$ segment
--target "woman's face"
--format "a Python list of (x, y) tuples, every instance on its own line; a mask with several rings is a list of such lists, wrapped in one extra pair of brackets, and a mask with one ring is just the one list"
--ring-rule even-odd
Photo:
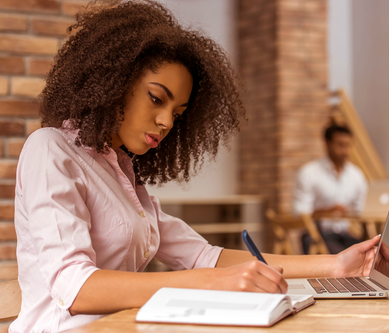
[(193, 81), (192, 76), (184, 65), (176, 63), (163, 63), (156, 72), (148, 71), (142, 76), (132, 92), (127, 95), (124, 110), (124, 119), (118, 132), (112, 135), (112, 148), (116, 149), (124, 144), (128, 150), (135, 154), (140, 155), (144, 154), (151, 148), (156, 148), (163, 138), (165, 138), (173, 126), (175, 118), (182, 114), (187, 108), (193, 85)]

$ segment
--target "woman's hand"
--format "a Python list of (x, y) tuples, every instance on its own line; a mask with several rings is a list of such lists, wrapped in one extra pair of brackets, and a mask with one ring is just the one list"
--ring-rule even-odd
[(218, 289), (236, 291), (244, 291), (270, 293), (286, 293), (287, 289), (287, 283), (282, 275), (282, 268), (279, 266), (271, 267), (257, 260), (252, 260), (247, 262), (229, 267), (213, 269), (219, 276), (213, 282), (216, 284), (211, 286), (211, 289)]
[(334, 276), (337, 277), (368, 276), (370, 272), (377, 249), (376, 245), (378, 244), (380, 238), (380, 234), (371, 239), (354, 245), (336, 255), (336, 266), (334, 272)]
[(388, 247), (383, 238), (381, 245), (379, 254), (378, 254), (375, 266), (376, 270), (387, 276), (389, 276), (389, 247)]

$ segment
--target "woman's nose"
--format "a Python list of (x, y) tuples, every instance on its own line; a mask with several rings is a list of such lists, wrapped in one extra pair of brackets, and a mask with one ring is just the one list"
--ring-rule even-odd
[(174, 122), (173, 116), (173, 112), (170, 110), (163, 110), (157, 115), (156, 120), (157, 125), (164, 129), (170, 130), (173, 126)]

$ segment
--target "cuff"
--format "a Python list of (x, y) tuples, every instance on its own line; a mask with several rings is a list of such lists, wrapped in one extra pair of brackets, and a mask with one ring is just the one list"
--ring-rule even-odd
[(58, 275), (56, 279), (52, 288), (51, 295), (54, 300), (60, 308), (66, 310), (70, 308), (84, 283), (90, 276), (93, 273), (99, 269), (90, 262), (83, 262), (79, 263), (75, 263), (63, 269)]
[(220, 254), (223, 249), (222, 247), (214, 246), (209, 245), (211, 244), (206, 244), (206, 245), (203, 250), (198, 257), (195, 263), (193, 268), (206, 268), (215, 267), (220, 255)]

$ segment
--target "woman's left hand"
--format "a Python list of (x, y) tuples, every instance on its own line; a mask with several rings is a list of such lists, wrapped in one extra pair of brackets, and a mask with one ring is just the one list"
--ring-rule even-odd
[(336, 266), (334, 272), (334, 276), (337, 277), (368, 276), (372, 267), (374, 259), (377, 249), (376, 245), (378, 244), (380, 238), (380, 234), (371, 239), (354, 245), (336, 255)]

